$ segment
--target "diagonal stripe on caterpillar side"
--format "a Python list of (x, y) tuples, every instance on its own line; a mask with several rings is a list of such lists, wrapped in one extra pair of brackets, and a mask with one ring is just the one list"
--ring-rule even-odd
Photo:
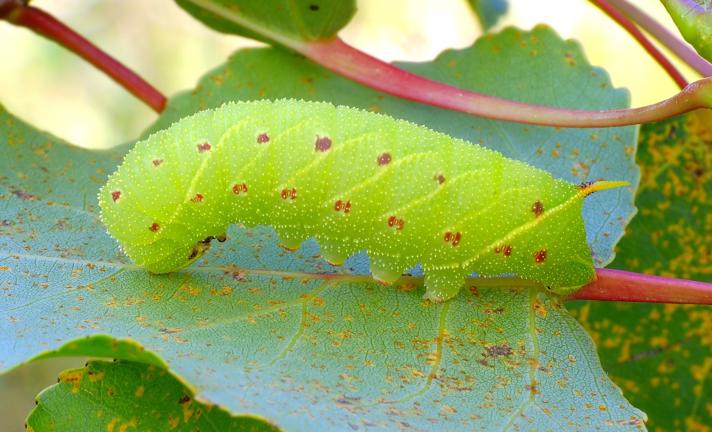
[(627, 183), (606, 181), (577, 185), (553, 178), (549, 173), (484, 148), (411, 123), (382, 115), (327, 103), (282, 100), (231, 103), (189, 116), (139, 142), (98, 194), (104, 223), (126, 253), (138, 264), (157, 274), (175, 271), (192, 263), (204, 253), (212, 239), (223, 240), (228, 224), (272, 225), (286, 248), (296, 249), (306, 238), (316, 238), (325, 259), (337, 265), (353, 254), (364, 250), (369, 254), (373, 278), (390, 284), (416, 263), (421, 263), (425, 273), (426, 299), (444, 301), (458, 294), (466, 276), (474, 272), (484, 276), (511, 274), (541, 283), (558, 293), (567, 293), (593, 279), (594, 270), (585, 235), (581, 210), (584, 197), (596, 191), (622, 186)]

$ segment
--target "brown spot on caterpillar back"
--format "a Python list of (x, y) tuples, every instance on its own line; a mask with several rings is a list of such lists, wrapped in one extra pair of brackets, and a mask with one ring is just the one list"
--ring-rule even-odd
[(497, 254), (502, 253), (506, 257), (510, 256), (512, 253), (512, 246), (510, 245), (504, 245), (502, 246), (498, 246), (494, 248), (494, 252)]
[(534, 258), (536, 263), (543, 263), (547, 258), (547, 250), (546, 252), (545, 248), (534, 253)]
[(113, 202), (116, 202), (121, 198), (122, 192), (118, 190), (116, 190), (111, 192), (111, 195)]
[(204, 197), (204, 195), (198, 193), (190, 200), (194, 203), (199, 203), (203, 201)]
[(156, 159), (152, 160), (153, 167), (157, 167), (159, 166), (163, 163), (163, 159)]
[(270, 138), (268, 134), (266, 133), (262, 133), (257, 136), (256, 140), (258, 144), (262, 144), (266, 143), (270, 141)]
[(387, 221), (387, 223), (389, 227), (393, 227), (397, 222), (397, 218), (394, 216), (390, 216)]
[(455, 234), (452, 242), (452, 246), (454, 247), (459, 245), (461, 238), (461, 234), (462, 233), (458, 232), (456, 233)]
[(315, 147), (315, 151), (320, 152), (324, 152), (328, 151), (331, 147), (332, 143), (332, 140), (327, 136), (321, 137), (318, 135), (316, 136)]
[(377, 157), (377, 162), (379, 166), (384, 166), (390, 163), (392, 159), (391, 154), (386, 152), (381, 154)]
[(534, 213), (535, 217), (539, 217), (544, 211), (544, 207), (542, 202), (538, 200), (534, 202), (530, 210)]
[(149, 230), (155, 233), (156, 231), (157, 233), (160, 229), (160, 225), (157, 223), (155, 222), (150, 225)]
[(208, 142), (204, 142), (204, 143), (197, 144), (197, 146), (196, 146), (199, 153), (203, 153), (211, 150), (211, 146)]
[(433, 177), (436, 182), (437, 180), (438, 184), (443, 184), (445, 181), (446, 180), (443, 174), (438, 174)]
[(343, 210), (345, 214), (349, 213), (351, 208), (351, 204), (350, 201), (345, 202), (345, 203), (341, 200), (337, 200), (334, 206), (334, 210), (338, 212), (342, 210)]
[(282, 199), (286, 200), (287, 199), (295, 200), (297, 197), (297, 189), (295, 188), (286, 188), (281, 191), (280, 195)]
[[(449, 231), (445, 233), (444, 237), (444, 241), (452, 244), (453, 247), (458, 246), (462, 237), (462, 236), (461, 232), (457, 232), (453, 233)], [(497, 248), (495, 248), (495, 252), (498, 253)]]
[(248, 190), (248, 187), (246, 183), (237, 183), (232, 186), (232, 192), (237, 195), (244, 192), (245, 194)]

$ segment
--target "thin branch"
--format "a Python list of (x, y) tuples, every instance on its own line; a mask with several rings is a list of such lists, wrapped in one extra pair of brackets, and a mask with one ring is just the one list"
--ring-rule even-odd
[[(109, 76), (119, 84), (158, 113), (162, 112), (165, 107), (166, 97), (135, 73), (49, 14), (41, 10), (18, 2), (0, 2), (0, 17), (10, 22), (27, 28), (63, 46), (81, 57)], [(11, 3), (12, 7), (7, 6)]]
[(597, 279), (567, 298), (569, 300), (589, 300), (661, 303), (692, 304), (712, 305), (712, 284), (688, 280), (656, 276), (611, 269), (596, 269)]
[(704, 77), (712, 76), (712, 65), (686, 43), (671, 32), (662, 24), (634, 5), (625, 0), (607, 0), (610, 4), (630, 18), (678, 57)]
[(316, 63), (340, 75), (377, 90), (412, 101), (492, 119), (548, 126), (586, 128), (623, 126), (658, 121), (700, 108), (712, 108), (712, 78), (700, 80), (689, 85), (677, 95), (652, 105), (631, 109), (601, 110), (585, 110), (567, 109), (528, 104), (500, 98), (451, 86), (416, 75), (375, 58), (350, 46), (338, 38), (316, 41), (299, 40), (278, 32), (240, 14), (238, 10), (229, 9), (212, 0), (188, 0), (197, 6), (231, 22), (302, 54)]
[(677, 84), (681, 90), (688, 84), (685, 78), (662, 52), (654, 45), (650, 41), (627, 16), (615, 8), (606, 0), (590, 0), (590, 2), (600, 9), (607, 15), (615, 21), (633, 37), (659, 64)]

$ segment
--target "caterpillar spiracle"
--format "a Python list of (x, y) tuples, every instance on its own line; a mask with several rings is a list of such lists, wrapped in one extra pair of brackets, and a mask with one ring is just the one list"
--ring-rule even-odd
[(593, 280), (594, 270), (580, 211), (585, 197), (596, 191), (622, 186), (623, 182), (601, 181), (578, 185), (554, 178), (548, 173), (480, 146), (392, 117), (327, 103), (281, 100), (230, 103), (186, 117), (136, 144), (99, 193), (102, 221), (132, 260), (155, 274), (175, 271), (192, 263), (204, 253), (212, 239), (223, 240), (229, 223), (273, 226), (283, 246), (295, 250), (307, 238), (316, 238), (326, 261), (338, 265), (358, 251), (367, 251), (374, 279), (391, 284), (416, 263), (423, 265), (426, 298), (439, 302), (456, 296), (466, 276), (474, 272), (484, 276), (510, 274), (538, 282), (562, 294)]

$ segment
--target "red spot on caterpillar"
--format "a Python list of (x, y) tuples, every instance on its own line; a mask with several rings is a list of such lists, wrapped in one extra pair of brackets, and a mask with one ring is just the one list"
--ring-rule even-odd
[(156, 159), (152, 160), (153, 167), (157, 167), (159, 166), (163, 163), (163, 159)]
[(113, 202), (116, 202), (121, 198), (122, 192), (118, 190), (111, 192), (111, 195)]
[(547, 250), (546, 252), (545, 248), (534, 253), (534, 258), (536, 263), (542, 263), (546, 260), (547, 256)]
[(403, 230), (405, 221), (403, 219), (399, 219), (397, 223), (397, 230)]
[(199, 203), (203, 201), (204, 197), (202, 194), (198, 193), (190, 200), (194, 203)]
[(262, 133), (257, 136), (256, 140), (258, 144), (262, 144), (266, 143), (270, 141), (270, 138), (268, 134), (266, 133)]
[(452, 246), (454, 247), (459, 245), (461, 238), (461, 234), (462, 233), (458, 232), (456, 233), (455, 234), (452, 242)]
[(396, 217), (394, 216), (390, 216), (387, 221), (389, 227), (393, 227), (397, 222), (398, 221)]
[(445, 175), (439, 174), (435, 176), (434, 175), (434, 180), (438, 182), (438, 184), (443, 184), (446, 180), (444, 176)]
[(538, 200), (531, 206), (531, 211), (534, 213), (535, 217), (539, 217), (544, 211), (544, 207), (542, 202)]
[(377, 161), (378, 165), (380, 166), (384, 166), (390, 163), (392, 159), (391, 154), (386, 152), (378, 156)]
[(160, 230), (160, 226), (158, 223), (154, 222), (154, 224), (153, 222), (149, 228), (150, 231), (154, 232), (154, 233), (159, 231)]
[(295, 188), (286, 188), (282, 190), (280, 194), (281, 198), (286, 200), (287, 199), (295, 200), (297, 197), (297, 189)]
[(203, 142), (205, 143), (197, 144), (197, 148), (199, 153), (203, 153), (211, 150), (211, 145), (207, 142)]
[(328, 137), (327, 136), (321, 137), (317, 135), (316, 137), (315, 146), (315, 151), (321, 152), (325, 152), (329, 150), (330, 149), (332, 144), (332, 140)]
[[(444, 240), (445, 242), (452, 243), (453, 247), (457, 246), (460, 242), (462, 236), (460, 232), (457, 232), (453, 233), (449, 231), (445, 233)], [(496, 253), (498, 253), (497, 248), (495, 248)]]
[(335, 211), (339, 212), (339, 211), (343, 210), (345, 214), (349, 213), (351, 208), (351, 204), (350, 201), (345, 202), (345, 203), (341, 200), (337, 200), (335, 203), (334, 207)]
[(502, 249), (503, 255), (507, 257), (511, 255), (512, 253), (512, 246), (510, 245), (504, 245)]
[(233, 185), (232, 188), (233, 193), (238, 195), (243, 192), (245, 192), (245, 194), (248, 190), (247, 184), (245, 183), (237, 184), (237, 183)]

